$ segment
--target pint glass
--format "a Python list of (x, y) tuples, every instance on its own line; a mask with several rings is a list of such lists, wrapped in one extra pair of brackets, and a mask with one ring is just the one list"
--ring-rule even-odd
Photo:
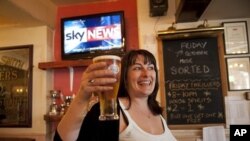
[(104, 61), (107, 62), (108, 66), (107, 69), (109, 69), (113, 71), (115, 78), (116, 76), (117, 81), (114, 85), (113, 83), (113, 90), (109, 91), (102, 92), (98, 93), (99, 98), (100, 102), (100, 113), (99, 120), (115, 120), (119, 119), (119, 117), (117, 113), (117, 96), (119, 87), (120, 79), (120, 78), (121, 58), (119, 56), (111, 55), (101, 55), (103, 56), (98, 56), (94, 58), (93, 57), (93, 62), (100, 62)]

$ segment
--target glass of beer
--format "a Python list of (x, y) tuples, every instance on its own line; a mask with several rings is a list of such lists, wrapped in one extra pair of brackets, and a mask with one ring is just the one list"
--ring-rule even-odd
[(98, 56), (92, 59), (94, 63), (99, 62), (105, 61), (108, 65), (107, 69), (112, 70), (114, 74), (114, 76), (117, 80), (117, 82), (113, 84), (113, 90), (109, 91), (102, 92), (98, 93), (98, 95), (100, 102), (100, 113), (99, 120), (103, 121), (106, 120), (118, 120), (119, 118), (118, 114), (117, 113), (117, 96), (119, 87), (120, 79), (121, 60), (122, 59), (118, 56), (112, 55), (101, 55), (103, 56)]

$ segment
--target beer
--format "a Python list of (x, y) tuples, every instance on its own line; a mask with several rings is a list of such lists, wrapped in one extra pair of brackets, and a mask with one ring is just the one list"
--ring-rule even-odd
[(115, 120), (119, 119), (119, 117), (117, 113), (117, 97), (119, 86), (120, 77), (121, 59), (120, 57), (113, 55), (102, 55), (104, 56), (99, 56), (94, 58), (93, 60), (94, 64), (96, 62), (100, 62), (104, 61), (107, 62), (108, 66), (107, 69), (112, 70), (117, 80), (117, 82), (113, 84), (113, 90), (109, 91), (102, 92), (98, 93), (99, 98), (100, 102), (100, 113), (99, 120)]

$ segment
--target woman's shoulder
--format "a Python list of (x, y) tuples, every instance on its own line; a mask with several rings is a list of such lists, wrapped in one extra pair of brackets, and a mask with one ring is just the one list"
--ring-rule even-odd
[(122, 97), (118, 98), (118, 100), (120, 105), (123, 109), (127, 109), (129, 105), (129, 101), (128, 98)]

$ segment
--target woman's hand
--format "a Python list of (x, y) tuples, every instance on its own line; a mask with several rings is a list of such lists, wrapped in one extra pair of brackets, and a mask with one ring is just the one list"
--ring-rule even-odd
[(105, 62), (97, 62), (99, 63), (94, 63), (88, 66), (87, 68), (82, 75), (80, 86), (78, 94), (81, 98), (81, 99), (85, 101), (89, 101), (93, 93), (97, 93), (103, 91), (108, 91), (113, 89), (112, 84), (116, 82), (117, 81), (112, 71), (107, 69), (107, 63)]
[(94, 63), (88, 66), (82, 75), (79, 90), (69, 107), (66, 113), (58, 125), (57, 129), (60, 136), (64, 141), (72, 141), (77, 140), (83, 120), (85, 119), (85, 115), (86, 115), (90, 107), (91, 97), (93, 93), (97, 93), (102, 91), (111, 90), (113, 89), (112, 84), (117, 81), (114, 76), (112, 71), (107, 69), (107, 64), (104, 62), (100, 62), (98, 63)]

